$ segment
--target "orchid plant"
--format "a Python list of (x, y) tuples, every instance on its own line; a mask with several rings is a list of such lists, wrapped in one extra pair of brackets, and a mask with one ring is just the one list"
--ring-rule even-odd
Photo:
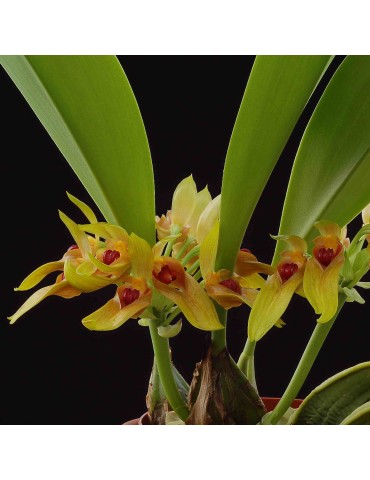
[[(242, 242), (249, 221), (271, 173), (301, 113), (333, 58), (324, 56), (262, 56), (256, 58), (236, 120), (225, 162), (221, 193), (212, 199), (207, 187), (199, 191), (192, 175), (181, 180), (173, 194), (171, 208), (165, 213), (155, 216), (153, 171), (149, 147), (139, 109), (128, 81), (116, 58), (108, 56), (3, 56), (1, 63), (41, 121), (90, 194), (107, 221), (99, 222), (91, 207), (68, 193), (68, 198), (86, 218), (86, 223), (79, 224), (60, 211), (60, 218), (72, 236), (62, 258), (40, 266), (25, 278), (16, 290), (31, 290), (49, 275), (52, 283), (35, 291), (9, 319), (12, 324), (47, 297), (54, 295), (67, 299), (115, 285), (114, 297), (82, 320), (84, 327), (95, 332), (121, 328), (130, 318), (149, 329), (155, 358), (146, 402), (152, 424), (370, 424), (370, 360), (337, 374), (316, 388), (297, 409), (291, 407), (343, 305), (350, 302), (366, 303), (358, 290), (370, 288), (365, 279), (370, 263), (370, 57), (348, 56), (334, 74), (319, 101), (305, 131), (295, 159), (282, 213), (275, 254), (270, 263), (260, 261)], [(316, 326), (293, 376), (282, 397), (273, 410), (268, 412), (258, 392), (254, 364), (254, 353), (258, 343), (276, 326), (284, 332), (284, 315), (294, 295), (305, 297)], [(170, 339), (181, 334), (183, 318), (195, 328), (211, 332), (208, 351), (196, 368), (190, 387), (175, 366), (171, 358)], [(237, 363), (229, 354), (226, 340), (227, 312), (242, 305), (249, 307), (248, 339)], [(347, 224), (361, 213), (363, 226), (351, 240), (347, 236)]]

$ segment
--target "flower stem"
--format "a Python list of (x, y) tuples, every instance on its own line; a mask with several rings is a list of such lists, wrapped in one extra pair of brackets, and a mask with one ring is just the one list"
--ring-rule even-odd
[(256, 341), (252, 342), (248, 338), (244, 348), (244, 349), (240, 356), (237, 364), (248, 380), (257, 391), (257, 388), (255, 376), (254, 357), (254, 353), (256, 345)]
[(161, 382), (168, 401), (173, 409), (181, 420), (185, 421), (189, 415), (189, 411), (182, 399), (177, 386), (174, 375), (172, 363), (170, 356), (170, 352), (168, 339), (159, 336), (156, 324), (151, 323), (149, 327), (152, 341), (155, 358)]
[(345, 294), (340, 294), (337, 312), (331, 320), (325, 323), (317, 323), (300, 361), (292, 378), (281, 399), (271, 414), (266, 417), (266, 422), (263, 424), (277, 424), (283, 416), (299, 392), (308, 375), (325, 340), (339, 313), (345, 302), (346, 298)]
[(198, 260), (194, 262), (194, 263), (191, 267), (186, 270), (188, 272), (186, 273), (192, 274), (199, 268), (200, 264), (200, 260), (198, 258)]
[(215, 356), (227, 347), (226, 338), (227, 311), (215, 302), (215, 306), (220, 322), (225, 328), (218, 330), (212, 331), (211, 334), (212, 348), (212, 352)]
[(175, 257), (176, 259), (180, 259), (185, 252), (188, 246), (195, 241), (194, 238), (190, 237), (184, 242), (184, 243), (180, 250), (178, 252), (176, 256)]
[(200, 251), (199, 245), (196, 245), (196, 246), (192, 248), (182, 260), (181, 262), (183, 266), (187, 266), (185, 265), (195, 256), (199, 254), (199, 249)]

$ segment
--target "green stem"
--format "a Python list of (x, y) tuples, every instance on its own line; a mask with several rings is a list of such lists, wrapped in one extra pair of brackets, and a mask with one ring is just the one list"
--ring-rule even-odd
[(198, 270), (198, 272), (196, 272), (193, 276), (194, 279), (198, 281), (201, 277), (202, 279), (202, 275), (201, 270)]
[(225, 328), (224, 329), (216, 330), (211, 332), (212, 350), (212, 354), (216, 355), (223, 350), (227, 348), (226, 335), (227, 311), (221, 307), (221, 306), (214, 302), (216, 310), (218, 314), (219, 319), (221, 323)]
[(181, 311), (179, 307), (176, 307), (174, 311), (170, 314), (168, 316), (165, 322), (163, 322), (163, 325), (169, 325), (174, 318), (181, 313)]
[[(167, 243), (166, 248), (164, 254), (164, 256), (170, 256), (173, 246), (177, 239), (177, 238), (178, 237), (174, 238)], [(171, 235), (176, 235), (180, 232), (180, 228), (177, 226), (175, 225), (171, 227)]]
[(256, 342), (251, 342), (248, 338), (244, 348), (244, 349), (239, 358), (237, 365), (241, 370), (255, 389), (257, 390), (255, 375), (254, 357), (254, 353), (256, 345)]
[(196, 271), (199, 268), (200, 262), (199, 258), (190, 268), (186, 270), (187, 272), (187, 273), (191, 274)]
[(181, 262), (183, 266), (187, 266), (185, 265), (195, 256), (199, 254), (200, 247), (197, 245), (191, 249), (188, 253), (182, 260)]
[(306, 379), (326, 338), (346, 300), (346, 296), (344, 294), (340, 294), (338, 308), (334, 317), (329, 321), (325, 323), (317, 323), (299, 363), (292, 378), (281, 399), (271, 414), (267, 415), (265, 424), (277, 424), (295, 399)]
[(157, 364), (158, 371), (163, 388), (168, 401), (173, 409), (181, 420), (185, 421), (189, 415), (189, 411), (182, 399), (176, 384), (172, 363), (170, 356), (170, 352), (168, 339), (159, 336), (156, 324), (151, 323), (149, 327), (152, 341), (156, 364)]
[(176, 259), (180, 259), (181, 257), (185, 252), (188, 246), (195, 241), (194, 238), (189, 237), (184, 243), (183, 245), (175, 257)]

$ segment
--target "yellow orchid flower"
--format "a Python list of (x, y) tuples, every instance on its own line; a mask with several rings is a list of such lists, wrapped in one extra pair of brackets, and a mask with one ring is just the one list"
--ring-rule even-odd
[(200, 248), (200, 266), (203, 277), (205, 280), (205, 288), (209, 296), (225, 309), (228, 309), (239, 306), (244, 303), (250, 306), (252, 306), (259, 290), (256, 290), (264, 284), (264, 279), (257, 274), (264, 273), (270, 274), (274, 272), (274, 268), (269, 265), (258, 262), (257, 258), (246, 249), (239, 251), (234, 273), (227, 270), (214, 271), (215, 262), (217, 250), (219, 231), (219, 222), (217, 218), (213, 226), (204, 239)]
[(192, 174), (179, 183), (173, 195), (171, 210), (167, 212), (166, 216), (162, 215), (161, 217), (156, 216), (156, 223), (158, 238), (162, 239), (172, 234), (171, 227), (177, 226), (184, 240), (189, 235), (195, 238), (196, 229), (200, 216), (211, 200), (211, 196), (206, 186), (202, 191), (198, 192)]
[(338, 306), (338, 289), (339, 273), (344, 263), (344, 249), (341, 240), (341, 229), (337, 224), (327, 221), (321, 221), (314, 224), (321, 234), (314, 239), (313, 256), (307, 262), (303, 284), (305, 295), (317, 314), (321, 314), (317, 321), (320, 323), (324, 323), (330, 320), (336, 313)]
[(118, 227), (107, 224), (99, 224), (93, 212), (87, 205), (71, 195), (67, 194), (69, 198), (85, 215), (89, 221), (93, 222), (86, 229), (107, 239), (104, 243), (97, 238), (88, 235), (74, 222), (60, 211), (60, 218), (67, 227), (76, 243), (71, 245), (60, 260), (48, 263), (39, 267), (29, 275), (26, 278), (16, 290), (22, 291), (32, 289), (48, 275), (55, 272), (60, 272), (53, 284), (39, 289), (8, 319), (13, 323), (25, 313), (49, 296), (54, 295), (69, 298), (85, 293), (94, 291), (113, 283), (121, 282), (130, 269), (130, 265), (125, 242), (128, 237), (126, 232)]
[(152, 286), (162, 295), (177, 304), (189, 322), (197, 328), (205, 330), (215, 330), (223, 327), (219, 320), (214, 306), (204, 290), (194, 278), (187, 273), (179, 261), (173, 258), (156, 256), (163, 249), (160, 244), (151, 249), (149, 243), (132, 233), (129, 239), (129, 253), (132, 267), (131, 276), (122, 286), (118, 287), (115, 297), (104, 306), (83, 320), (83, 325), (92, 330), (109, 330), (117, 328), (130, 318), (136, 318), (151, 304)]
[(250, 313), (248, 325), (248, 337), (250, 341), (259, 341), (274, 325), (282, 323), (280, 319), (288, 306), (293, 295), (299, 288), (302, 284), (306, 261), (305, 255), (307, 250), (307, 246), (305, 241), (299, 237), (295, 236), (282, 236), (273, 238), (284, 240), (288, 245), (288, 249), (281, 253), (281, 259), (274, 274), (269, 277), (259, 292)]

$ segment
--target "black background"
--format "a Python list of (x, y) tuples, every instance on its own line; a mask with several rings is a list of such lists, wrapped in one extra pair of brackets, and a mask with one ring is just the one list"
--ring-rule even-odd
[[(13, 293), (12, 289), (33, 269), (48, 261), (59, 259), (72, 241), (56, 213), (59, 208), (79, 221), (76, 209), (67, 201), (66, 190), (93, 206), (92, 201), (25, 101), (4, 71), (0, 70), (2, 137), (2, 287), (0, 334), (0, 373), (1, 377), (0, 420), (2, 424), (118, 424), (145, 411), (145, 396), (152, 363), (152, 353), (149, 332), (132, 320), (114, 332), (90, 332), (81, 325), (80, 319), (102, 305), (114, 293), (114, 288), (67, 300), (56, 297), (48, 298), (10, 327), (6, 319), (29, 296), (27, 292)], [(157, 214), (163, 213), (170, 207), (173, 190), (181, 179), (192, 173), (199, 188), (208, 184), (213, 197), (220, 192), (223, 164), (232, 129), (254, 58), (241, 56), (179, 57), (127, 56), (119, 58), (133, 88), (145, 123), (153, 159), (156, 184)], [(315, 325), (315, 315), (307, 302), (297, 296), (284, 316), (287, 327), (270, 331), (259, 344), (256, 353), (257, 382), (262, 396), (281, 396)], [(277, 233), (283, 199), (293, 160), (302, 134), (320, 93), (344, 57), (338, 57), (329, 69), (302, 115), (269, 182), (248, 229), (245, 244), (263, 261), (270, 261), (275, 247), (269, 233)], [(368, 307), (352, 304), (345, 306), (301, 392), (302, 397), (330, 375), (357, 363), (370, 360), (370, 327)], [(182, 333), (172, 340), (174, 362), (189, 382), (195, 365), (202, 357), (207, 335), (184, 322)], [(237, 358), (245, 342), (248, 310), (243, 307), (231, 313), (228, 334), (230, 352)], [(370, 299), (368, 292), (363, 297)]]

